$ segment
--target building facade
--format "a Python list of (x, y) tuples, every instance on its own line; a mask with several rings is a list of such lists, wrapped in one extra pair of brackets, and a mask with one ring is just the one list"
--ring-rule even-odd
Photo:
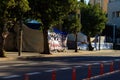
[(109, 4), (108, 5), (108, 24), (112, 25), (116, 25), (116, 26), (120, 27), (120, 9), (119, 4), (120, 6), (120, 0), (110, 0)]
[(119, 4), (120, 6), (120, 0), (109, 0), (108, 7), (108, 20), (107, 25), (110, 25), (109, 29), (110, 28), (112, 27), (111, 31), (112, 29), (112, 37), (113, 39), (112, 40), (115, 44), (120, 45), (120, 9)]
[(107, 13), (107, 7), (109, 0), (90, 0), (89, 3), (93, 5), (98, 4), (99, 4), (100, 8), (105, 12)]

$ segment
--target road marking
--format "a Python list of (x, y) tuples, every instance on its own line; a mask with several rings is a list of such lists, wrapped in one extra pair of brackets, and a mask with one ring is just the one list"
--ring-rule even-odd
[(116, 59), (113, 61), (120, 61), (120, 59)]
[(55, 70), (53, 70), (45, 70), (45, 72), (51, 72)]
[(13, 66), (22, 66), (26, 64), (16, 64), (14, 65), (10, 65)]
[(65, 68), (61, 68), (57, 70), (62, 70), (73, 69), (71, 67), (67, 67)]
[(103, 63), (107, 63), (112, 61), (100, 61)]
[(74, 66), (75, 68), (79, 68), (83, 66)]
[(0, 66), (0, 68), (10, 67), (8, 66), (10, 65), (3, 65), (5, 66)]
[(30, 63), (27, 65), (33, 65), (38, 64), (40, 63)]
[(96, 79), (96, 80), (102, 77), (107, 76), (108, 76), (115, 73), (120, 72), (120, 70), (116, 70), (116, 71), (105, 73), (102, 75), (100, 75), (94, 76), (88, 79), (89, 78), (83, 79), (81, 80), (91, 80)]
[(92, 64), (83, 64), (84, 66), (88, 66)]
[(34, 72), (30, 73), (25, 73), (28, 75), (32, 75), (41, 74), (41, 72)]
[(13, 78), (20, 77), (20, 75), (13, 75), (9, 76), (3, 77), (5, 79)]
[(99, 63), (92, 63), (92, 65), (97, 65), (101, 63)]

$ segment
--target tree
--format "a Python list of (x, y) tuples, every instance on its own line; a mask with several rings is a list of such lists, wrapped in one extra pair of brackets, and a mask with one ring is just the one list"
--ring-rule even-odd
[(79, 16), (80, 16), (77, 12), (80, 10), (78, 9), (75, 11), (70, 13), (64, 20), (63, 26), (65, 31), (67, 31), (69, 33), (73, 33), (75, 36), (75, 52), (77, 52), (77, 41), (78, 43), (77, 38), (77, 33), (80, 32), (81, 27), (80, 20)]
[(19, 43), (18, 56), (20, 56), (22, 51), (22, 34), (23, 30), (22, 27), (23, 23), (23, 19), (27, 17), (25, 16), (24, 16), (26, 12), (30, 10), (29, 4), (28, 0), (14, 0), (15, 4), (16, 4), (15, 7), (11, 8), (10, 7), (9, 14), (11, 14), (13, 19), (16, 19), (16, 22), (20, 23), (18, 24), (19, 26)]
[(81, 3), (85, 3), (85, 1), (84, 0), (80, 0)]
[(31, 11), (32, 12), (28, 13), (32, 15), (32, 18), (37, 19), (39, 19), (41, 21), (43, 28), (44, 44), (44, 49), (43, 54), (50, 54), (48, 43), (48, 30), (51, 26), (52, 27), (57, 24), (62, 22), (62, 19), (70, 12), (72, 11), (70, 10), (73, 10), (75, 6), (74, 6), (76, 1), (78, 0), (28, 0), (30, 4), (31, 10)]
[(86, 5), (82, 6), (81, 7), (81, 23), (83, 27), (82, 27), (81, 31), (85, 34), (87, 35), (88, 39), (88, 48), (89, 50), (93, 50), (92, 45), (91, 47), (90, 37), (97, 35), (95, 34), (100, 34), (105, 27), (105, 24), (107, 20), (105, 13), (102, 11), (98, 5), (93, 5), (95, 6), (89, 5), (84, 6)]
[[(27, 0), (0, 0), (0, 57), (5, 57), (4, 46), (4, 41), (5, 43), (4, 38), (7, 37), (8, 33), (7, 34), (8, 30), (7, 30), (10, 26), (11, 28), (11, 25), (14, 21), (15, 20), (19, 17), (14, 14), (18, 14), (22, 12), (23, 12), (23, 13), (27, 11), (29, 6), (27, 6), (29, 5), (25, 3), (28, 3)], [(16, 7), (17, 11), (20, 10), (20, 12), (16, 12), (14, 11)], [(19, 2), (19, 6), (18, 4)]]

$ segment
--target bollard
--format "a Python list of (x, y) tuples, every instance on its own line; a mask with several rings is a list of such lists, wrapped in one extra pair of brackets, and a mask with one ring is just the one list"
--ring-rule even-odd
[(100, 65), (100, 75), (104, 74), (104, 66), (102, 62)]
[(52, 80), (56, 80), (56, 71), (54, 69), (52, 72)]
[(90, 64), (88, 67), (88, 78), (87, 76), (88, 79), (91, 78), (92, 73), (91, 66)]
[(72, 80), (76, 80), (76, 69), (74, 67), (72, 70)]
[(110, 72), (114, 71), (114, 62), (112, 61), (110, 65)]
[(27, 74), (24, 75), (24, 80), (29, 80), (29, 75)]

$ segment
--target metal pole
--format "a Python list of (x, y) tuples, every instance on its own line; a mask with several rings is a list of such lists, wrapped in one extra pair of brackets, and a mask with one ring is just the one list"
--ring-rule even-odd
[(113, 49), (115, 49), (115, 23), (113, 26)]
[(101, 48), (101, 32), (99, 35), (99, 40), (98, 38), (99, 42), (98, 40), (99, 44), (99, 51)]
[(115, 43), (115, 23), (113, 26), (113, 43)]

